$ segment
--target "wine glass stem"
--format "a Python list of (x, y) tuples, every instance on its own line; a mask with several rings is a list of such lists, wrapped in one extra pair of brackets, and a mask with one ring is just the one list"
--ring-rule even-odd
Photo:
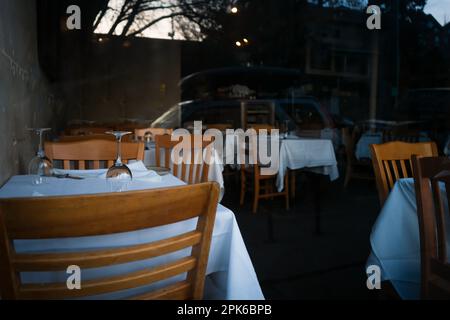
[(39, 132), (39, 144), (38, 151), (37, 155), (40, 157), (44, 157), (43, 142), (43, 132), (41, 129)]
[(121, 138), (123, 137), (119, 136), (116, 138), (117, 144), (117, 154), (116, 165), (120, 166), (121, 164), (122, 166), (121, 155)]

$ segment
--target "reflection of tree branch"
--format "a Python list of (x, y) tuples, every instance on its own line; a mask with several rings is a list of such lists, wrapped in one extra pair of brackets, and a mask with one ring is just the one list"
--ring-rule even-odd
[(105, 16), (109, 9), (110, 10), (112, 9), (106, 4), (107, 5), (103, 8), (101, 10), (95, 21), (93, 26), (93, 30), (96, 30), (98, 26), (102, 20)]
[[(178, 17), (186, 17), (186, 27), (189, 21), (197, 25), (202, 29), (214, 24), (214, 14), (225, 9), (231, 0), (218, 0), (214, 1), (206, 0), (168, 0), (164, 2), (159, 0), (125, 0), (123, 4), (120, 8), (107, 8), (102, 10), (95, 23), (95, 29), (100, 24), (100, 20), (104, 19), (107, 15), (108, 10), (114, 11), (114, 18), (108, 33), (110, 35), (119, 33), (117, 29), (120, 24), (124, 22), (124, 26), (120, 33), (122, 36), (134, 36), (141, 33), (162, 20)], [(147, 12), (155, 12), (159, 10), (165, 15), (149, 21), (151, 15), (146, 15)], [(170, 10), (170, 13), (166, 12)], [(182, 19), (177, 21), (183, 21)]]
[(165, 19), (171, 18), (182, 15), (184, 14), (181, 12), (178, 12), (163, 16), (162, 16), (146, 24), (142, 27), (137, 30), (134, 31), (127, 36), (134, 36), (142, 32), (150, 27), (155, 24)]
[(139, 13), (138, 9), (140, 5), (141, 5), (143, 0), (137, 0), (133, 6), (131, 10), (131, 14), (127, 17), (127, 22), (122, 31), (122, 35), (126, 35), (128, 32), (135, 19), (137, 14)]
[(125, 0), (125, 2), (123, 6), (121, 8), (118, 16), (114, 22), (108, 33), (108, 35), (112, 35), (117, 27), (120, 23), (126, 20), (126, 12), (128, 11), (129, 7), (129, 5), (132, 0)]

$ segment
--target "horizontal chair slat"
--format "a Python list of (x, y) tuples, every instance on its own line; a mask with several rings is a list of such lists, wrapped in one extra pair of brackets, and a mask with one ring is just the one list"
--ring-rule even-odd
[[(46, 142), (45, 147), (46, 155), (52, 160), (73, 160), (77, 161), (86, 160), (112, 160), (116, 154), (116, 142), (102, 139), (95, 140), (78, 141), (64, 142)], [(126, 142), (121, 142), (121, 150), (123, 159), (127, 159), (134, 154), (134, 157), (139, 154), (139, 149), (145, 148), (142, 143)]]
[(81, 289), (77, 290), (69, 290), (65, 283), (33, 284), (26, 284), (19, 287), (18, 295), (19, 299), (61, 299), (85, 297), (92, 296), (144, 286), (161, 280), (185, 273), (191, 270), (196, 266), (197, 260), (193, 257), (187, 257), (171, 263), (119, 276), (111, 277), (100, 279), (84, 281), (81, 282)]
[(187, 300), (192, 298), (192, 287), (190, 283), (186, 281), (182, 281), (175, 284), (156, 291), (150, 293), (132, 297), (128, 300)]
[(13, 263), (17, 271), (21, 272), (28, 271), (45, 271), (66, 270), (67, 266), (72, 265), (76, 265), (82, 268), (92, 268), (118, 264), (147, 259), (178, 251), (182, 249), (196, 245), (201, 241), (201, 232), (194, 231), (185, 234), (151, 243), (124, 247), (114, 249), (98, 250), (85, 252), (69, 253), (27, 254), (16, 254), (13, 259)]
[[(90, 236), (126, 232), (155, 227), (186, 220), (196, 217), (204, 210), (204, 203), (202, 199), (211, 193), (211, 186), (204, 184), (196, 188), (190, 189), (183, 186), (179, 187), (154, 190), (132, 191), (133, 197), (130, 201), (129, 192), (95, 195), (87, 195), (68, 197), (56, 197), (17, 199), (2, 200), (2, 205), (7, 213), (4, 220), (8, 229), (8, 236), (12, 239), (41, 239)], [(76, 206), (70, 199), (76, 199)], [(113, 220), (108, 218), (112, 216), (118, 217)], [(94, 209), (99, 207), (104, 208), (101, 210)], [(122, 212), (127, 212), (126, 216)]]

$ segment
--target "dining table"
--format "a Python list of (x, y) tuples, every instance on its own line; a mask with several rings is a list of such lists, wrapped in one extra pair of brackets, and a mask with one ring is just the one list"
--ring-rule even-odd
[[(380, 268), (382, 281), (390, 281), (401, 298), (414, 300), (420, 299), (421, 277), (421, 262), (419, 226), (415, 192), (414, 179), (410, 178), (398, 180), (395, 184), (382, 208), (380, 213), (374, 225), (370, 236), (371, 252), (365, 267), (376, 266)], [(450, 221), (447, 219), (446, 231), (450, 233)], [(450, 242), (446, 245), (448, 251), (447, 256), (450, 257)], [(448, 206), (444, 209), (448, 211)], [(450, 237), (447, 237), (447, 241), (449, 241)]]
[[(356, 144), (355, 151), (355, 157), (359, 160), (364, 159), (371, 159), (372, 157), (370, 146), (373, 144), (381, 144), (385, 142), (383, 136), (383, 132), (374, 132), (368, 131), (363, 133)], [(419, 132), (418, 142), (429, 142), (430, 138), (428, 136), (425, 132)]]
[[(214, 225), (205, 281), (205, 299), (248, 300), (260, 300), (265, 299), (233, 211), (218, 203), (216, 218)], [(156, 241), (194, 230), (196, 225), (196, 218), (185, 221), (159, 227), (117, 234), (77, 238), (14, 240), (14, 245), (16, 252), (38, 253), (65, 252), (108, 248), (134, 245)], [(105, 178), (106, 169), (98, 170), (58, 170), (59, 174), (68, 174), (79, 179), (66, 178), (46, 177), (40, 185), (33, 184), (31, 176), (25, 175), (17, 175), (12, 177), (0, 189), (0, 198), (45, 197), (106, 193), (113, 192), (110, 182)], [(164, 175), (149, 170), (139, 161), (128, 165), (133, 174), (133, 180), (127, 184), (125, 191), (165, 188), (186, 185), (183, 181), (169, 173)], [(82, 270), (82, 279), (91, 279), (111, 276), (127, 272), (132, 272), (157, 264), (166, 263), (190, 254), (190, 248), (160, 257), (147, 260), (100, 268)], [(21, 279), (23, 283), (33, 283), (66, 282), (67, 276), (65, 271), (57, 272), (21, 272)], [(138, 291), (149, 288), (140, 288), (107, 294), (88, 298), (97, 299), (118, 299), (142, 293)], [(170, 284), (179, 281), (186, 275), (182, 275), (168, 280)], [(162, 282), (155, 285), (155, 289), (168, 283)]]
[[(336, 181), (339, 177), (339, 172), (336, 157), (332, 140), (328, 139), (300, 137), (293, 133), (286, 135), (282, 135), (274, 137), (268, 135), (267, 144), (267, 149), (268, 155), (272, 156), (271, 145), (271, 139), (279, 139), (278, 165), (276, 179), (276, 187), (280, 193), (284, 188), (284, 177), (288, 170), (302, 170), (324, 175), (329, 177), (330, 181)], [(235, 135), (226, 136), (224, 147), (224, 158), (227, 163), (235, 163), (238, 157), (237, 152), (237, 145), (238, 137)], [(258, 151), (260, 147), (258, 138)], [(234, 169), (239, 166), (234, 165)], [(229, 160), (233, 158), (234, 162)]]
[(450, 156), (450, 134), (448, 134), (448, 135), (445, 142), (444, 147), (443, 153), (447, 156)]
[(361, 136), (356, 145), (355, 150), (355, 155), (356, 159), (360, 160), (365, 158), (370, 159), (371, 159), (372, 155), (371, 154), (370, 145), (375, 144), (381, 144), (383, 141), (383, 133), (381, 132), (366, 132), (361, 135)]
[(278, 191), (281, 192), (284, 188), (284, 176), (288, 170), (302, 170), (328, 176), (331, 182), (339, 179), (339, 172), (335, 153), (332, 140), (328, 139), (322, 139), (298, 137), (294, 135), (290, 135), (280, 140), (280, 153), (279, 170), (277, 175), (276, 184)]

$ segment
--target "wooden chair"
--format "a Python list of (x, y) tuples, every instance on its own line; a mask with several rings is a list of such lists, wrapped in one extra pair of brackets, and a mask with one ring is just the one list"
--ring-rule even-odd
[(267, 130), (267, 133), (270, 134), (270, 131), (274, 129), (276, 129), (276, 127), (272, 125), (268, 124), (249, 124), (248, 128), (250, 128), (256, 130), (258, 133), (261, 130)]
[(148, 127), (148, 122), (145, 123), (132, 121), (127, 121), (129, 122), (115, 123), (111, 125), (113, 126), (115, 131), (128, 131), (133, 132), (137, 129), (143, 129), (147, 127)]
[(421, 158), (413, 156), (414, 173), (416, 193), (417, 207), (420, 234), (421, 256), (421, 286), (422, 298), (427, 299), (450, 299), (450, 265), (447, 255), (447, 246), (450, 230), (446, 230), (446, 225), (445, 221), (450, 218), (450, 214), (445, 211), (444, 202), (450, 203), (450, 159), (445, 157), (435, 157)]
[(394, 141), (401, 141), (411, 143), (416, 143), (420, 141), (420, 132), (417, 130), (413, 130), (405, 128), (395, 128), (393, 129), (389, 129), (383, 130), (383, 141), (384, 143)]
[[(45, 142), (45, 152), (50, 161), (59, 160), (63, 161), (63, 169), (71, 169), (71, 162), (75, 162), (75, 168), (81, 170), (86, 169), (86, 161), (93, 161), (93, 169), (100, 169), (100, 162), (105, 162), (106, 164), (105, 168), (112, 166), (117, 155), (117, 144), (115, 141), (103, 139), (99, 139), (93, 140), (67, 142)], [(127, 163), (131, 160), (139, 160), (143, 161), (144, 157), (144, 143), (122, 142), (121, 147), (122, 162)]]
[(372, 165), (369, 159), (364, 159), (358, 160), (355, 155), (355, 151), (356, 143), (360, 134), (359, 129), (355, 127), (351, 134), (349, 128), (342, 128), (342, 139), (345, 151), (346, 165), (346, 174), (344, 182), (344, 188), (346, 188), (352, 179), (373, 180), (374, 178), (372, 169)]
[(241, 126), (246, 129), (250, 127), (254, 124), (261, 123), (266, 123), (270, 125), (275, 125), (275, 105), (273, 102), (265, 101), (241, 101)]
[(144, 139), (147, 133), (151, 133), (152, 141), (155, 141), (155, 137), (158, 135), (162, 135), (166, 134), (170, 135), (173, 133), (173, 129), (157, 128), (144, 128), (140, 129), (135, 129), (134, 132), (135, 139), (144, 141)]
[[(77, 142), (82, 141), (101, 140), (105, 140), (116, 141), (116, 139), (113, 135), (107, 134), (93, 134), (89, 135), (73, 135), (75, 136), (66, 135), (58, 137), (58, 142)], [(131, 142), (132, 140), (131, 135), (127, 135), (122, 137), (122, 142)]]
[(233, 125), (231, 124), (221, 123), (223, 124), (216, 123), (218, 124), (207, 124), (207, 129), (214, 129), (218, 130), (222, 132), (226, 132), (227, 129), (232, 129), (233, 127)]
[(113, 130), (109, 127), (92, 127), (86, 126), (88, 127), (79, 127), (69, 128), (66, 130), (66, 134), (70, 136), (83, 135), (102, 134), (103, 134), (108, 131), (109, 131)]
[(398, 179), (412, 177), (412, 163), (411, 159), (412, 155), (427, 157), (438, 156), (437, 145), (433, 142), (416, 143), (394, 142), (390, 142), (383, 144), (375, 144), (371, 145), (372, 161), (376, 180), (380, 203), (382, 207), (390, 191)]
[(260, 170), (261, 168), (258, 164), (254, 164), (254, 165), (247, 167), (245, 165), (241, 165), (241, 182), (240, 201), (240, 205), (244, 206), (245, 194), (248, 186), (250, 185), (248, 182), (253, 180), (253, 201), (252, 212), (257, 213), (260, 198), (261, 199), (272, 199), (275, 197), (285, 197), (286, 210), (289, 210), (289, 182), (288, 178), (289, 174), (286, 172), (284, 179), (285, 179), (284, 184), (285, 188), (282, 192), (278, 192), (274, 191), (274, 182), (277, 176), (278, 175), (262, 175)]
[[(62, 197), (43, 197), (0, 200), (0, 291), (3, 299), (65, 299), (87, 297), (141, 287), (182, 274), (187, 273), (186, 279), (157, 290), (131, 297), (131, 299), (203, 299), (204, 282), (220, 187), (215, 183), (206, 183), (190, 186), (119, 193)], [(149, 243), (112, 248), (73, 252), (37, 253), (17, 253), (12, 242), (16, 239), (52, 239), (86, 237), (129, 232), (171, 224), (197, 217), (198, 221), (195, 230), (157, 241)], [(190, 255), (172, 262), (118, 275), (82, 281), (81, 290), (69, 290), (65, 283), (44, 283), (30, 284), (21, 282), (20, 272), (42, 272), (65, 271), (69, 265), (76, 265), (82, 268), (98, 268), (154, 258), (178, 251), (192, 246)]]
[[(201, 139), (201, 150), (196, 149), (194, 143), (195, 136), (191, 136), (191, 142), (190, 155), (187, 156), (186, 161), (182, 160), (180, 164), (176, 163), (172, 163), (171, 157), (173, 148), (175, 148), (178, 144), (182, 143), (182, 137), (177, 141), (172, 141), (172, 135), (158, 135), (155, 140), (156, 150), (155, 154), (156, 160), (156, 166), (162, 166), (161, 159), (163, 150), (164, 154), (164, 161), (163, 166), (171, 169), (172, 174), (189, 184), (199, 183), (208, 181), (209, 167), (210, 160), (213, 152), (212, 141), (208, 141), (202, 140), (203, 136), (199, 136), (198, 139)], [(178, 159), (179, 155), (176, 155), (178, 163)]]
[[(265, 175), (261, 174), (261, 165), (257, 163), (250, 165), (241, 164), (241, 179), (240, 202), (240, 206), (244, 205), (246, 191), (250, 186), (252, 181), (253, 189), (253, 201), (252, 212), (257, 213), (260, 198), (261, 199), (272, 199), (275, 197), (285, 197), (286, 210), (289, 210), (289, 172), (286, 172), (284, 179), (284, 183), (285, 189), (281, 192), (274, 191), (276, 187), (274, 187), (277, 174), (271, 175)], [(247, 157), (249, 152), (248, 148), (246, 148)]]

